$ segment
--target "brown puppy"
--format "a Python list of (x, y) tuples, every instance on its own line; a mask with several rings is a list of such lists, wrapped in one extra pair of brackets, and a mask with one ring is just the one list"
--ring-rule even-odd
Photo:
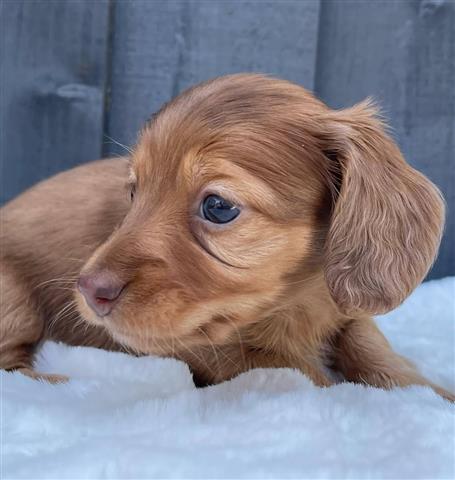
[(389, 311), (401, 303), (424, 277), (437, 253), (445, 211), (437, 188), (406, 163), (368, 102), (343, 111), (331, 110), (298, 85), (256, 75), (238, 75), (220, 78), (188, 90), (163, 108), (145, 128), (131, 158), (95, 162), (59, 175), (36, 186), (2, 208), (2, 268), (1, 367), (39, 376), (32, 368), (34, 351), (43, 339), (53, 339), (72, 344), (176, 357), (188, 362), (199, 385), (223, 381), (253, 367), (294, 367), (308, 375), (318, 385), (329, 386), (338, 378), (385, 388), (415, 384), (428, 385), (447, 398), (454, 397), (422, 377), (407, 361), (392, 351), (370, 316)]

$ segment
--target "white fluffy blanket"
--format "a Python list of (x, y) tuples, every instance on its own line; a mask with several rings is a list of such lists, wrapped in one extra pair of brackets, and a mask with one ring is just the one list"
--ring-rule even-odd
[[(67, 384), (55, 386), (31, 380), (19, 374), (1, 373), (3, 479), (23, 478), (72, 479), (192, 478), (285, 478), (364, 479), (368, 478), (423, 479), (454, 478), (455, 407), (437, 396), (427, 388), (415, 387), (388, 392), (346, 383), (326, 389), (317, 388), (301, 373), (288, 369), (251, 371), (229, 382), (205, 389), (194, 388), (187, 365), (170, 359), (138, 358), (86, 348), (74, 348), (48, 343), (42, 351), (38, 366), (41, 370), (68, 374), (73, 379)], [(413, 359), (428, 377), (454, 391), (454, 307), (455, 281), (454, 277), (425, 283), (396, 311), (378, 319), (380, 325), (397, 350)]]

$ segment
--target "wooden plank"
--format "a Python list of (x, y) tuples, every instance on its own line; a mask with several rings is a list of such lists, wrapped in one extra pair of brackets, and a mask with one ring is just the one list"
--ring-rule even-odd
[(43, 2), (22, 0), (4, 1), (0, 5), (1, 50), (0, 55), (1, 89), (0, 124), (1, 162), (1, 202), (5, 201), (37, 181), (59, 171), (88, 160), (99, 158), (102, 150), (103, 112), (108, 22), (108, 0), (87, 1), (49, 0)]
[(316, 78), (316, 92), (332, 107), (342, 107), (351, 105), (371, 94), (378, 99), (393, 127), (395, 136), (409, 162), (428, 176), (441, 188), (449, 207), (448, 221), (439, 258), (431, 273), (429, 278), (435, 278), (455, 273), (455, 217), (453, 213), (455, 206), (455, 58), (455, 3), (449, 0), (404, 0), (393, 2), (387, 0), (375, 1), (328, 0), (322, 3)]
[[(164, 103), (188, 86), (219, 75), (245, 71), (262, 72), (277, 75), (313, 88), (319, 11), (319, 0), (247, 0), (195, 1), (169, 0), (149, 1), (136, 0), (117, 2), (115, 8), (110, 110), (107, 133), (116, 140), (126, 144), (134, 143), (138, 131), (145, 120)], [(114, 146), (106, 145), (106, 152), (122, 152)]]

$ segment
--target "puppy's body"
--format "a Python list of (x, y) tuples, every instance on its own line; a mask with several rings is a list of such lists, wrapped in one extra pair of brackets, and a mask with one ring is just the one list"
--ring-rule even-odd
[[(114, 350), (128, 350), (118, 342), (102, 327), (84, 323), (75, 306), (73, 289), (80, 271), (97, 247), (106, 241), (125, 216), (129, 208), (125, 183), (128, 176), (128, 159), (113, 159), (93, 162), (60, 174), (39, 184), (2, 208), (1, 251), (2, 298), (1, 367), (7, 369), (32, 369), (33, 352), (42, 340), (51, 339), (73, 345), (82, 345)], [(289, 318), (279, 319), (273, 313), (267, 318), (259, 318), (252, 325), (217, 345), (183, 347), (175, 344), (172, 354), (190, 363), (199, 384), (222, 381), (253, 367), (295, 366), (306, 372), (319, 384), (329, 385), (330, 381), (325, 377), (323, 364), (316, 366), (315, 358), (322, 359), (318, 352), (323, 343), (314, 346), (304, 338), (319, 336), (324, 343), (328, 326), (338, 316), (333, 307), (316, 326), (293, 325), (293, 314), (289, 313)], [(309, 284), (310, 290), (305, 303), (309, 305), (322, 296), (323, 282), (316, 284), (312, 280)], [(153, 353), (170, 355), (169, 345), (154, 345)], [(297, 352), (291, 353), (293, 343), (297, 344)], [(326, 301), (331, 304), (330, 296), (326, 293)], [(280, 328), (273, 328), (276, 321)], [(282, 331), (283, 320), (287, 324)]]
[[(34, 187), (2, 209), (1, 265), (2, 311), (0, 341), (2, 369), (19, 369), (33, 376), (33, 354), (42, 339), (54, 339), (70, 344), (176, 357), (189, 363), (198, 384), (218, 383), (254, 367), (291, 367), (300, 369), (318, 385), (327, 386), (340, 378), (387, 388), (417, 384), (429, 385), (446, 398), (454, 398), (422, 377), (407, 361), (393, 352), (369, 315), (387, 311), (401, 302), (424, 276), (437, 252), (444, 210), (437, 193), (427, 180), (408, 166), (367, 106), (334, 113), (298, 86), (262, 77), (245, 75), (219, 79), (185, 93), (161, 111), (144, 132), (132, 158), (94, 162), (59, 175)], [(219, 222), (206, 214), (206, 199), (225, 198), (224, 211), (237, 211), (235, 219)], [(131, 205), (124, 185), (130, 182), (135, 198)]]
[[(114, 350), (129, 350), (115, 341), (103, 327), (86, 324), (76, 309), (73, 289), (80, 271), (97, 247), (106, 241), (125, 216), (130, 206), (125, 185), (128, 174), (128, 159), (113, 159), (93, 162), (62, 173), (37, 185), (2, 208), (1, 250), (2, 300), (1, 368), (32, 369), (33, 352), (42, 340), (51, 339), (73, 345), (82, 345)], [(272, 314), (267, 318), (259, 318), (252, 325), (220, 344), (200, 347), (189, 344), (187, 348), (175, 344), (171, 354), (190, 363), (200, 384), (222, 381), (253, 367), (295, 366), (310, 374), (319, 384), (330, 384), (324, 376), (324, 365), (312, 369), (314, 358), (322, 359), (317, 350), (322, 344), (313, 346), (305, 337), (320, 336), (323, 343), (330, 323), (339, 316), (333, 308), (328, 310), (323, 321), (314, 326), (293, 325), (291, 312), (282, 320)], [(324, 283), (311, 281), (305, 303), (309, 305), (322, 297)], [(169, 345), (154, 345), (153, 353), (169, 355)], [(297, 343), (293, 361), (290, 346)], [(332, 304), (330, 297), (326, 291), (326, 303)], [(274, 321), (279, 323), (279, 328), (273, 328)], [(287, 324), (282, 331), (283, 320)]]

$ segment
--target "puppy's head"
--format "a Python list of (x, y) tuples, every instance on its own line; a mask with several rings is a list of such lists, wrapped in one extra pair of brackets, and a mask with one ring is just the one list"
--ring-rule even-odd
[(367, 103), (344, 111), (332, 111), (302, 88), (286, 82), (255, 75), (239, 75), (216, 79), (185, 92), (163, 108), (144, 129), (130, 162), (131, 209), (122, 224), (88, 261), (81, 274), (79, 304), (86, 320), (105, 325), (117, 340), (146, 353), (193, 343), (222, 342), (240, 327), (288, 304), (318, 275), (324, 275), (328, 293), (342, 312), (382, 313), (398, 305), (422, 279), (433, 260), (440, 238), (444, 208), (437, 191), (430, 182), (408, 165)]

